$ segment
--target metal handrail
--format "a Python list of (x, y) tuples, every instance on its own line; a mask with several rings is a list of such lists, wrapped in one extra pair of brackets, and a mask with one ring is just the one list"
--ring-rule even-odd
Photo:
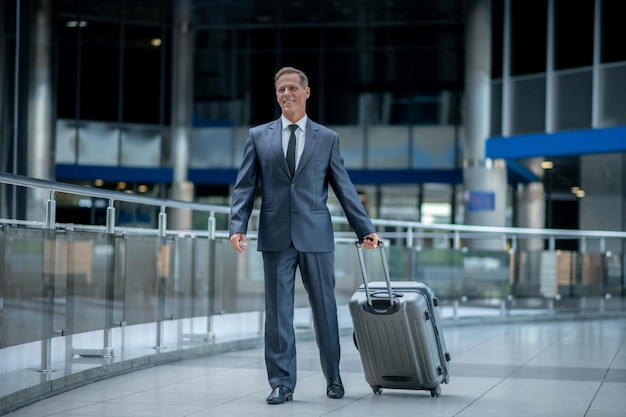
[(0, 183), (15, 185), (31, 188), (46, 189), (52, 192), (61, 192), (69, 194), (98, 198), (107, 199), (111, 201), (120, 201), (147, 205), (159, 207), (164, 207), (188, 209), (206, 212), (229, 213), (229, 207), (192, 202), (139, 195), (118, 191), (95, 188), (29, 177), (14, 174), (0, 173)]
[[(626, 239), (626, 232), (622, 231), (596, 230), (578, 230), (508, 227), (488, 226), (457, 224), (428, 224), (415, 221), (380, 219), (371, 219), (375, 226), (400, 227), (414, 232), (419, 230), (438, 231), (445, 233), (473, 233), (488, 234), (510, 237), (568, 238), (573, 239), (587, 238), (600, 239), (606, 238), (615, 239)], [(162, 207), (178, 208), (226, 214), (230, 212), (229, 207), (139, 195), (118, 191), (94, 188), (6, 173), (0, 173), (0, 183), (33, 188), (47, 189), (51, 191), (97, 198), (108, 199), (112, 202), (119, 201)], [(332, 216), (333, 223), (340, 224), (348, 224), (347, 218), (340, 216)], [(254, 214), (259, 213), (255, 209)]]

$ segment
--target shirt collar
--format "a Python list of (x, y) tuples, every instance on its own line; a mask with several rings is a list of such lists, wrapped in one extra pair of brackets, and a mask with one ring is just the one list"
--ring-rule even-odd
[[(302, 118), (295, 123), (303, 131), (305, 131), (305, 127), (308, 119), (307, 115), (305, 114)], [(282, 126), (283, 130), (293, 123), (287, 119), (284, 115), (281, 115)]]

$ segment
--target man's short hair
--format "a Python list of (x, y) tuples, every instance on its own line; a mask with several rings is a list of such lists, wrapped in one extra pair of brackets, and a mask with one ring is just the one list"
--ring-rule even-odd
[(300, 83), (303, 88), (307, 88), (308, 86), (308, 78), (304, 72), (300, 70), (293, 67), (282, 67), (275, 75), (275, 85), (278, 80), (282, 75), (290, 73), (294, 73), (299, 75), (300, 77)]

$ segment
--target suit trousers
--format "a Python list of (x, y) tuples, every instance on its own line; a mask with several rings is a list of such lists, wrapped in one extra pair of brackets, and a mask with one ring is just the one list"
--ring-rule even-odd
[(334, 252), (300, 252), (291, 245), (288, 250), (277, 252), (263, 252), (265, 283), (265, 358), (269, 384), (273, 389), (282, 385), (294, 391), (297, 379), (297, 367), (294, 322), (294, 300), (296, 269), (300, 269), (303, 285), (308, 295), (311, 308), (322, 370), (326, 379), (339, 376), (340, 347), (335, 294)]

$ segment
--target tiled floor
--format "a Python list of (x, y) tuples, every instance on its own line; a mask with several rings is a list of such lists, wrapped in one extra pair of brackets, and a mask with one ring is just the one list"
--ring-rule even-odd
[(270, 416), (325, 417), (356, 416), (363, 417), (387, 415), (402, 416), (519, 417), (546, 416), (626, 417), (626, 319), (605, 319), (588, 320), (527, 321), (465, 325), (444, 324), (445, 337), (452, 356), (450, 383), (442, 386), (442, 397), (432, 398), (429, 392), (385, 389), (381, 395), (374, 394), (364, 379), (359, 355), (349, 335), (342, 339), (342, 373), (347, 395), (339, 401), (325, 397), (325, 383), (319, 368), (317, 349), (313, 341), (298, 341), (298, 361), (299, 377), (293, 401), (282, 405), (267, 406), (265, 399), (270, 390), (267, 384), (261, 348), (192, 359), (154, 367), (93, 383), (30, 405), (6, 415), (18, 417), (68, 416), (77, 417), (169, 417)]

